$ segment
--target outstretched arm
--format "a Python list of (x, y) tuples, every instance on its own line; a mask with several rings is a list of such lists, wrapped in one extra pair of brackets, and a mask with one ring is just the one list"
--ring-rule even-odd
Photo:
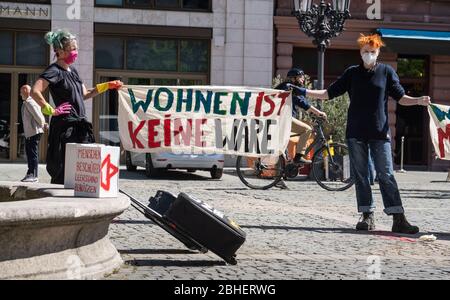
[(301, 87), (299, 87), (293, 84), (288, 83), (287, 86), (293, 90), (295, 90), (298, 94), (302, 96), (307, 97), (323, 100), (327, 100), (329, 99), (327, 90), (311, 90)]
[(431, 99), (429, 96), (415, 97), (407, 96), (409, 95), (405, 95), (399, 100), (399, 104), (403, 105), (404, 106), (416, 106), (414, 105), (428, 106), (430, 103), (431, 105)]
[(306, 90), (306, 96), (312, 98), (322, 100), (328, 100), (329, 98), (328, 91), (326, 90)]
[(97, 84), (95, 88), (88, 90), (87, 89), (83, 83), (83, 96), (84, 100), (86, 100), (94, 97), (111, 89), (118, 89), (122, 87), (124, 83), (119, 80), (115, 80), (113, 81), (106, 82), (98, 84)]
[(87, 90), (86, 86), (83, 83), (83, 96), (84, 100), (91, 99), (89, 98), (93, 98), (98, 95), (100, 95), (99, 94), (96, 88), (94, 88)]

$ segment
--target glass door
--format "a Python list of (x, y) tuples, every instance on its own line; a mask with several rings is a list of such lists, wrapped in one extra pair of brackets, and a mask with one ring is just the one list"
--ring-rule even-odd
[(8, 73), (0, 73), (0, 161), (10, 159), (10, 135), (11, 121), (10, 123), (11, 115), (11, 101), (12, 97), (11, 93), (12, 89), (12, 74)]

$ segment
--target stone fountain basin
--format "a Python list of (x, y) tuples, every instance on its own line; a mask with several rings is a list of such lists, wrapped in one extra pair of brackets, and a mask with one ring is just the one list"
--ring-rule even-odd
[(109, 225), (114, 218), (124, 212), (130, 205), (129, 199), (121, 194), (116, 198), (80, 198), (74, 197), (74, 191), (66, 189), (61, 185), (39, 184), (31, 184), (0, 181), (0, 279), (97, 279), (113, 272), (120, 267), (123, 262), (117, 250), (110, 241), (108, 235)]

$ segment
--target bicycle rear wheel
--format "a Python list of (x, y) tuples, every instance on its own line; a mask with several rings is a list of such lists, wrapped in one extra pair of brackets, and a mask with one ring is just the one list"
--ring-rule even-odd
[(351, 187), (355, 183), (351, 173), (348, 148), (345, 144), (337, 143), (329, 144), (331, 154), (329, 153), (325, 145), (316, 152), (313, 157), (312, 174), (317, 183), (323, 188), (329, 191), (344, 191)]
[(268, 189), (276, 185), (281, 179), (284, 172), (285, 162), (283, 156), (275, 157), (252, 158), (239, 156), (237, 159), (236, 164), (236, 170), (239, 178), (248, 188), (263, 190)]

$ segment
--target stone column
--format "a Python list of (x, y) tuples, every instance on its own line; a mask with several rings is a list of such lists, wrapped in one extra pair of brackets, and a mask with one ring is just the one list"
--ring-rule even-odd
[(273, 69), (273, 0), (214, 0), (213, 5), (214, 21), (213, 38), (211, 58), (211, 84), (222, 85), (243, 85), (261, 87), (270, 87), (272, 81)]
[(265, 87), (271, 87), (273, 75), (273, 52), (274, 54), (273, 43), (274, 38), (273, 33), (274, 24), (273, 26), (274, 0), (246, 0), (244, 10), (245, 14), (244, 25), (244, 53), (243, 57), (244, 61), (244, 73), (243, 84), (248, 86)]
[(276, 68), (277, 68), (276, 75), (280, 75), (284, 78), (286, 76), (289, 69), (292, 68), (293, 64), (293, 45), (289, 43), (278, 43), (277, 47)]

